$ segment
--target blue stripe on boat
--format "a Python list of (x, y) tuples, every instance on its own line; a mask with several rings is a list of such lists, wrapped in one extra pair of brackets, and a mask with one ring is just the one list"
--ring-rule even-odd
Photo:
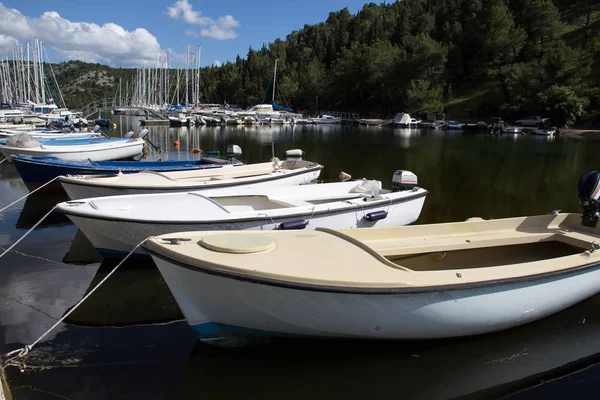
[(77, 161), (63, 160), (55, 158), (25, 156), (11, 156), (14, 165), (28, 188), (32, 190), (60, 175), (94, 175), (103, 174), (108, 175), (120, 172), (125, 174), (146, 171), (162, 172), (217, 168), (227, 165), (226, 161), (221, 164), (216, 164), (207, 159), (180, 161), (101, 161), (94, 162), (87, 160)]
[(207, 322), (201, 324), (191, 325), (192, 330), (194, 331), (199, 338), (204, 340), (217, 339), (239, 336), (282, 336), (282, 334), (277, 332), (254, 329), (213, 322)]

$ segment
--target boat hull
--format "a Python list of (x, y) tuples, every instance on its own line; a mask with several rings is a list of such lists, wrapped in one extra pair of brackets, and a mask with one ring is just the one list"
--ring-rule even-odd
[[(275, 230), (280, 223), (302, 220), (310, 222), (305, 229), (328, 228), (360, 228), (401, 226), (410, 224), (417, 220), (421, 212), (427, 192), (417, 197), (392, 203), (386, 200), (375, 206), (366, 206), (359, 208), (354, 205), (350, 205), (345, 209), (334, 212), (325, 212), (313, 214), (309, 211), (304, 213), (279, 217), (262, 213), (261, 217), (234, 220), (199, 221), (133, 221), (104, 219), (68, 213), (66, 208), (66, 214), (79, 228), (102, 256), (106, 258), (122, 258), (147, 237), (177, 232), (190, 231), (241, 230)], [(387, 218), (375, 221), (369, 221), (364, 217), (368, 213), (373, 213), (379, 211), (387, 211)], [(136, 250), (136, 254), (147, 254), (141, 247)]]
[(25, 155), (35, 157), (53, 157), (65, 160), (84, 160), (89, 159), (95, 161), (101, 161), (125, 159), (132, 158), (142, 153), (144, 142), (143, 140), (132, 140), (125, 143), (96, 144), (77, 146), (78, 145), (66, 146), (45, 146), (29, 148), (19, 148), (0, 146), (0, 152), (11, 162), (10, 155)]
[(275, 175), (259, 180), (241, 184), (237, 182), (228, 183), (218, 186), (214, 185), (208, 188), (204, 185), (178, 187), (174, 186), (156, 187), (139, 187), (133, 188), (92, 185), (86, 185), (72, 180), (67, 182), (61, 181), (63, 187), (70, 199), (74, 200), (79, 199), (97, 197), (136, 194), (169, 193), (197, 191), (205, 189), (235, 188), (241, 192), (251, 189), (266, 189), (274, 187), (287, 186), (294, 186), (303, 184), (307, 184), (317, 179), (320, 174), (320, 166), (302, 173), (277, 176)]
[[(191, 170), (222, 167), (222, 164), (215, 164), (208, 161), (175, 161), (153, 162), (114, 162), (103, 163), (81, 162), (61, 162), (54, 159), (42, 158), (13, 157), (12, 161), (24, 182), (29, 189), (33, 190), (40, 186), (61, 175), (88, 175), (117, 174), (119, 171), (124, 174), (150, 170), (165, 172), (174, 171)], [(63, 190), (60, 183), (56, 182), (53, 187)]]
[(259, 335), (370, 339), (429, 339), (475, 335), (501, 330), (525, 324), (563, 310), (596, 294), (600, 289), (600, 266), (510, 283), (496, 283), (461, 289), (446, 288), (437, 290), (402, 292), (402, 289), (390, 289), (388, 293), (372, 293), (348, 290), (331, 291), (288, 287), (241, 278), (179, 263), (152, 252), (153, 258), (179, 305), (189, 324), (201, 340), (213, 343), (238, 337)]

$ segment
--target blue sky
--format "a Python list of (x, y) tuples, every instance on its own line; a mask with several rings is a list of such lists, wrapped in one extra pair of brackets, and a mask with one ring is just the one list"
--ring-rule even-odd
[[(180, 61), (188, 44), (194, 49), (202, 45), (202, 66), (214, 64), (215, 60), (220, 62), (233, 61), (238, 54), (244, 58), (250, 46), (257, 48), (278, 38), (284, 39), (289, 32), (301, 29), (304, 25), (325, 21), (329, 13), (347, 7), (353, 15), (362, 8), (366, 0), (323, 0), (285, 1), (263, 0), (259, 1), (237, 0), (218, 1), (180, 0), (155, 0), (143, 1), (105, 0), (101, 2), (51, 0), (0, 0), (0, 56), (7, 56), (15, 46), (31, 41), (33, 36), (39, 37), (45, 44), (52, 61), (72, 59), (109, 64), (115, 66), (134, 66), (155, 58), (156, 54), (170, 51), (173, 59)], [(173, 61), (170, 65), (175, 66), (178, 61)]]

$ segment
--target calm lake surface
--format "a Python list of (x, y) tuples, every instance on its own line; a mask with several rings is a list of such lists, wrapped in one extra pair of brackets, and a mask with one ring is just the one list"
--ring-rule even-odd
[[(154, 264), (128, 262), (29, 354), (23, 374), (11, 367), (6, 370), (15, 399), (129, 399), (263, 398), (440, 398), (555, 398), (559, 397), (596, 398), (600, 387), (600, 295), (554, 316), (513, 330), (469, 338), (433, 341), (398, 341), (382, 342), (303, 340), (278, 340), (263, 345), (241, 349), (219, 349), (197, 342)], [(249, 163), (269, 160), (273, 153), (282, 159), (286, 149), (302, 148), (307, 158), (325, 165), (320, 180), (335, 181), (342, 170), (357, 178), (379, 179), (389, 189), (395, 169), (409, 169), (418, 175), (420, 185), (430, 191), (418, 223), (461, 221), (469, 217), (496, 218), (546, 213), (554, 209), (577, 213), (576, 183), (579, 177), (588, 170), (598, 169), (600, 141), (521, 136), (490, 137), (485, 135), (353, 126), (291, 126), (282, 127), (219, 127), (183, 128), (151, 127), (150, 141), (164, 150), (161, 154), (150, 153), (148, 159), (197, 159), (191, 149), (219, 150), (223, 156), (229, 143), (242, 146), (242, 160)], [(54, 213), (11, 252), (0, 259), (0, 351), (4, 353), (33, 342), (101, 280), (117, 264), (100, 260), (87, 241), (66, 218)], [(9, 247), (66, 195), (39, 192), (0, 214), (0, 248)], [(0, 208), (29, 193), (13, 166), (5, 162), (0, 165)], [(108, 134), (119, 137), (130, 129), (139, 130), (137, 117), (113, 117), (118, 126)]]

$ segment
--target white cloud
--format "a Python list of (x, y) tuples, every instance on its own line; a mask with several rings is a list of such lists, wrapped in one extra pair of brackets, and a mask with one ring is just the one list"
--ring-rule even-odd
[(214, 21), (210, 18), (201, 16), (201, 11), (194, 11), (192, 5), (186, 0), (177, 0), (172, 6), (168, 7), (167, 14), (170, 18), (175, 19), (181, 19), (187, 23), (191, 24), (202, 25), (211, 25)]
[(173, 5), (168, 7), (166, 13), (170, 18), (183, 21), (189, 24), (197, 25), (203, 27), (199, 33), (193, 30), (186, 30), (185, 33), (187, 36), (198, 37), (204, 37), (222, 40), (233, 39), (237, 37), (237, 32), (233, 29), (240, 26), (240, 22), (231, 15), (226, 15), (215, 20), (209, 17), (202, 16), (201, 12), (193, 10), (193, 7), (188, 0), (177, 0)]
[(222, 62), (218, 60), (214, 60), (212, 65), (215, 67), (219, 67), (222, 66)]
[(6, 36), (2, 34), (0, 34), (0, 54), (10, 54), (11, 52), (18, 44), (19, 43), (17, 39), (11, 36)]
[(155, 36), (143, 28), (137, 28), (131, 31), (127, 31), (122, 27), (113, 23), (107, 23), (103, 25), (85, 22), (73, 22), (61, 17), (56, 11), (47, 11), (37, 18), (30, 18), (23, 15), (20, 11), (6, 7), (0, 2), (0, 21), (11, 21), (0, 24), (0, 55), (6, 55), (4, 43), (16, 44), (20, 39), (26, 41), (35, 36), (45, 44), (53, 47), (55, 51), (66, 59), (79, 59), (86, 61), (128, 66), (137, 65), (145, 60), (154, 60), (157, 53), (164, 54)]

